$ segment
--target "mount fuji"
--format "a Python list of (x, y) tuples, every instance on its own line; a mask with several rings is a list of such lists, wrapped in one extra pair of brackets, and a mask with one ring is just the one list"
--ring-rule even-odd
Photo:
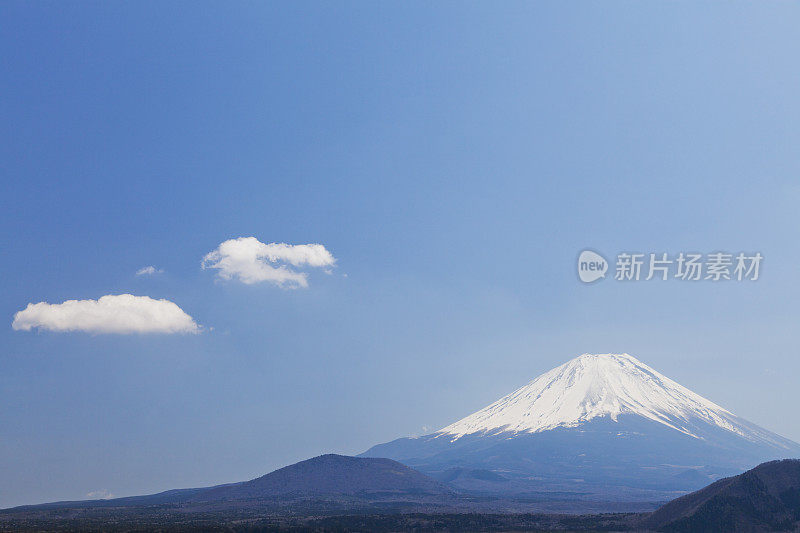
[(800, 456), (800, 445), (741, 418), (670, 379), (628, 354), (584, 354), (543, 374), (521, 388), (486, 407), (431, 434), (414, 438), (403, 438), (371, 448), (361, 456), (391, 458), (464, 490), (481, 493), (526, 495), (544, 497), (572, 497), (624, 501), (670, 499), (683, 492), (695, 490), (719, 478), (741, 472), (767, 460)]

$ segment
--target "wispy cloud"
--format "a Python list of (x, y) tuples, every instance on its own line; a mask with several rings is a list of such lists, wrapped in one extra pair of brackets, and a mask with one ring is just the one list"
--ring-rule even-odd
[(15, 313), (12, 325), (13, 330), (29, 331), (34, 328), (58, 332), (77, 331), (106, 334), (160, 333), (164, 334), (179, 333), (198, 333), (202, 328), (176, 304), (166, 299), (157, 300), (146, 296), (136, 296), (129, 294), (103, 296), (97, 300), (69, 300), (59, 304), (52, 304), (45, 302), (31, 303), (23, 310)]
[(243, 283), (248, 284), (267, 282), (286, 288), (308, 287), (307, 273), (296, 269), (300, 267), (333, 267), (337, 259), (321, 244), (307, 244), (293, 245), (282, 243), (264, 244), (254, 237), (243, 237), (225, 241), (203, 258), (202, 265), (203, 269), (217, 269), (219, 277), (223, 279), (237, 279)]
[(87, 499), (109, 499), (114, 498), (114, 495), (109, 491), (105, 489), (99, 489), (101, 490), (91, 491), (86, 494)]
[(146, 266), (139, 269), (136, 273), (137, 276), (152, 275), (156, 274), (163, 273), (163, 269), (158, 269), (154, 266)]

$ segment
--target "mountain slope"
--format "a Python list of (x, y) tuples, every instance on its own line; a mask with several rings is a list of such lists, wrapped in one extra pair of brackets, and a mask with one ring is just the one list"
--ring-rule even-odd
[(788, 448), (791, 444), (784, 439), (750, 424), (710, 401), (694, 393), (627, 354), (584, 354), (538, 377), (523, 387), (483, 409), (442, 429), (438, 433), (457, 439), (469, 434), (507, 431), (516, 432), (539, 432), (561, 427), (574, 427), (598, 417), (608, 417), (615, 421), (623, 414), (633, 414), (665, 425), (687, 435), (700, 438), (698, 428), (708, 424), (728, 430), (752, 441)]
[[(412, 439), (401, 439), (371, 448), (363, 456), (393, 458), (436, 477), (454, 467), (491, 470), (515, 483), (481, 483), (483, 490), (498, 493), (558, 490), (623, 498), (671, 499), (679, 491), (694, 490), (722, 476), (740, 472), (768, 459), (800, 456), (800, 445), (749, 422), (689, 390), (627, 354), (584, 354), (546, 373), (494, 403), (430, 435)], [(453, 484), (465, 489), (472, 488), (455, 480)]]
[(451, 494), (452, 490), (441, 483), (396, 461), (380, 458), (361, 458), (330, 454), (310, 459), (282, 468), (250, 481), (211, 488), (191, 497), (195, 501), (233, 500), (258, 498), (270, 499), (280, 496), (312, 496), (355, 495), (360, 496), (376, 493), (388, 494), (439, 495)]
[(722, 479), (703, 489), (677, 499), (665, 505), (644, 519), (641, 524), (645, 528), (672, 531), (691, 531), (724, 532), (747, 531), (795, 531), (800, 529), (800, 460), (784, 460), (765, 463), (738, 476)]
[(454, 490), (442, 483), (393, 460), (381, 458), (361, 458), (330, 454), (326, 454), (291, 465), (249, 481), (203, 488), (172, 490), (156, 494), (101, 500), (71, 501), (25, 506), (0, 511), (0, 527), (3, 518), (16, 519), (35, 516), (57, 518), (74, 516), (77, 509), (80, 515), (101, 521), (112, 516), (156, 516), (168, 510), (179, 514), (198, 513), (243, 513), (249, 516), (254, 511), (278, 515), (300, 513), (314, 514), (318, 512), (387, 512), (410, 508), (419, 510), (450, 509), (465, 505)]

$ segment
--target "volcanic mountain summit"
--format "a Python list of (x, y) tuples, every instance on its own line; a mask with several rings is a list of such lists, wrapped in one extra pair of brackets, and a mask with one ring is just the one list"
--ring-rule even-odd
[[(545, 373), (514, 392), (484, 408), (429, 435), (417, 438), (404, 438), (371, 448), (363, 456), (392, 458), (431, 475), (451, 479), (458, 468), (462, 488), (501, 493), (524, 493), (556, 490), (630, 499), (669, 497), (677, 492), (693, 490), (723, 476), (736, 473), (769, 459), (800, 456), (800, 445), (747, 421), (673, 381), (628, 354), (584, 354)], [(463, 475), (465, 470), (495, 474)]]
[(483, 409), (442, 429), (439, 433), (457, 438), (476, 433), (486, 434), (494, 432), (533, 433), (563, 427), (576, 427), (597, 418), (607, 417), (616, 422), (623, 415), (635, 415), (661, 424), (695, 438), (701, 438), (708, 426), (725, 429), (752, 441), (780, 447), (790, 446), (788, 442), (737, 417), (728, 411), (673, 381), (628, 354), (584, 354), (538, 377), (523, 387)]

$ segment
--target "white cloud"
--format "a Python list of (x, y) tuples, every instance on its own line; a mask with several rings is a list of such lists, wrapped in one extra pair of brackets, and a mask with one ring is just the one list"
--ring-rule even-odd
[(101, 490), (91, 491), (86, 494), (86, 497), (90, 499), (111, 499), (115, 496), (109, 491), (105, 489), (99, 489)]
[(156, 274), (163, 273), (163, 269), (158, 269), (152, 265), (150, 266), (146, 266), (138, 270), (136, 273), (137, 276), (148, 275), (152, 275)]
[(97, 333), (130, 334), (135, 333), (198, 333), (201, 329), (190, 316), (174, 303), (165, 299), (156, 300), (146, 296), (136, 296), (128, 294), (102, 296), (97, 300), (69, 300), (59, 304), (50, 304), (46, 302), (31, 303), (23, 310), (16, 313), (12, 325), (12, 329), (28, 331), (34, 328), (59, 332), (78, 331)]
[(237, 239), (230, 239), (220, 244), (217, 249), (209, 253), (203, 259), (201, 267), (219, 269), (218, 276), (224, 279), (237, 279), (246, 284), (252, 284), (266, 281), (287, 288), (308, 287), (307, 274), (289, 267), (329, 267), (335, 265), (336, 260), (322, 244), (311, 244), (291, 245), (283, 243), (264, 244), (254, 237), (242, 237)]

